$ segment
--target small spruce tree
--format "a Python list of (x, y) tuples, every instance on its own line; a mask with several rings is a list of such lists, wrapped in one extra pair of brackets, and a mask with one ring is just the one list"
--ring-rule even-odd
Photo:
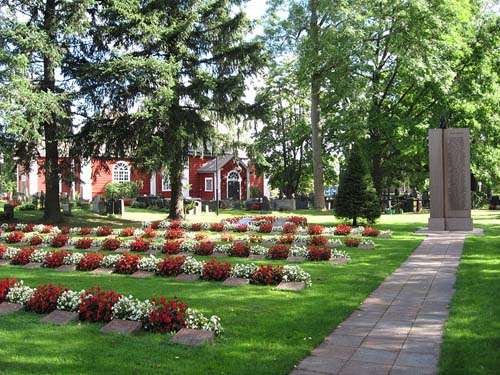
[(364, 218), (373, 223), (381, 214), (380, 207), (372, 178), (369, 172), (360, 149), (357, 145), (354, 145), (348, 157), (345, 169), (340, 176), (340, 181), (337, 195), (334, 204), (334, 212), (337, 217), (347, 218), (352, 219), (352, 225), (356, 227), (358, 218)]

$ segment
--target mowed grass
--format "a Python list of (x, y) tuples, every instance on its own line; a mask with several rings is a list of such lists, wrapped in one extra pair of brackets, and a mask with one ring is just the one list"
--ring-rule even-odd
[(484, 212), (480, 215), (475, 215), (474, 226), (485, 228), (485, 237), (470, 237), (466, 239), (461, 262), (457, 275), (456, 290), (452, 300), (449, 320), (447, 321), (440, 361), (440, 374), (458, 375), (465, 374), (500, 374), (500, 215), (494, 212)]
[[(422, 224), (414, 221), (426, 222), (425, 215), (386, 217), (378, 227), (391, 227), (398, 232), (393, 239), (377, 239), (377, 249), (373, 251), (349, 250), (353, 260), (348, 265), (334, 265), (327, 263), (305, 263), (301, 266), (312, 275), (313, 286), (299, 293), (277, 291), (274, 287), (256, 286), (251, 285), (239, 288), (229, 288), (215, 282), (180, 283), (171, 278), (134, 279), (123, 275), (93, 275), (82, 272), (61, 273), (46, 269), (27, 270), (18, 266), (0, 266), (0, 278), (13, 277), (24, 280), (27, 285), (34, 286), (50, 282), (61, 284), (75, 290), (97, 285), (143, 299), (163, 295), (167, 297), (178, 296), (191, 306), (207, 315), (216, 314), (221, 318), (226, 333), (216, 340), (216, 344), (194, 348), (169, 344), (170, 335), (145, 333), (134, 336), (104, 335), (99, 332), (102, 324), (71, 323), (61, 326), (39, 323), (41, 315), (25, 312), (0, 316), (0, 374), (105, 374), (110, 373), (133, 374), (286, 374), (315, 347), (369, 295), (420, 243), (421, 238), (410, 234)], [(321, 215), (326, 223), (336, 223), (334, 217)], [(230, 258), (230, 262), (245, 262), (245, 260)], [(307, 218), (314, 222), (316, 217), (313, 213)]]

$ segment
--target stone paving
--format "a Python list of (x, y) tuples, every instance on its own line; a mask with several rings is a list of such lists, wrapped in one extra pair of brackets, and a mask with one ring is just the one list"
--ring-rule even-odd
[(459, 264), (466, 232), (452, 233), (431, 233), (402, 265), (381, 284), (360, 306), (353, 314), (334, 330), (332, 334), (306, 358), (300, 362), (290, 375), (310, 375), (337, 374), (341, 375), (388, 374), (420, 375), (437, 374), (437, 369), (444, 324), (448, 317), (448, 305), (453, 294), (457, 268)]

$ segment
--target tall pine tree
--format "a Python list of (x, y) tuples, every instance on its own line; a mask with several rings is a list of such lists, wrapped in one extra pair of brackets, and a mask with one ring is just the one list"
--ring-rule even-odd
[(352, 225), (356, 226), (358, 222), (358, 218), (365, 218), (370, 222), (374, 222), (381, 214), (380, 206), (371, 176), (359, 146), (355, 144), (352, 148), (348, 157), (344, 171), (340, 174), (340, 182), (337, 195), (334, 204), (334, 216), (352, 219)]

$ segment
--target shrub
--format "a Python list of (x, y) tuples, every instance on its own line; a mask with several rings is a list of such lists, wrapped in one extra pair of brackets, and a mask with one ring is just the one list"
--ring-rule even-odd
[(114, 270), (115, 273), (124, 274), (131, 274), (137, 271), (138, 269), (138, 264), (141, 256), (137, 255), (123, 254), (120, 259), (117, 260)]
[(377, 229), (373, 227), (368, 226), (366, 227), (365, 227), (363, 232), (363, 236), (377, 237), (380, 233), (381, 232)]
[(280, 259), (285, 259), (289, 256), (290, 249), (289, 247), (285, 245), (278, 244), (273, 246), (269, 249), (267, 257), (271, 259), (277, 260)]
[(30, 262), (30, 257), (33, 252), (36, 248), (32, 247), (28, 247), (30, 248), (21, 248), (21, 249), (12, 259), (11, 263), (17, 265), (24, 265)]
[(248, 244), (239, 242), (237, 243), (233, 243), (230, 250), (230, 254), (231, 256), (240, 257), (248, 257), (250, 254), (250, 247)]
[(184, 229), (180, 228), (168, 228), (166, 232), (166, 238), (169, 239), (178, 239), (183, 237), (184, 235)]
[(4, 302), (6, 298), (8, 292), (10, 288), (14, 286), (17, 282), (17, 280), (16, 279), (12, 279), (6, 278), (0, 281), (0, 303)]
[(296, 224), (292, 223), (285, 223), (283, 226), (282, 233), (287, 234), (293, 234), (297, 232), (298, 228)]
[(344, 244), (348, 247), (356, 247), (360, 244), (361, 240), (360, 238), (352, 237), (346, 237), (344, 240)]
[(59, 285), (55, 286), (50, 283), (48, 284), (44, 284), (37, 287), (34, 293), (31, 297), (27, 302), (26, 307), (27, 309), (36, 313), (43, 314), (49, 313), (57, 309), (57, 303), (59, 298), (63, 291), (67, 291), (70, 290)]
[(175, 296), (174, 299), (167, 301), (165, 297), (158, 299), (153, 297), (151, 300), (154, 307), (148, 317), (146, 328), (154, 332), (175, 332), (186, 326), (186, 322), (185, 319), (188, 306)]
[(324, 227), (320, 225), (316, 224), (309, 224), (307, 227), (309, 236), (310, 235), (319, 235), (323, 233), (324, 229)]
[(222, 281), (230, 277), (231, 268), (231, 264), (227, 262), (223, 264), (217, 261), (217, 260), (213, 258), (204, 264), (202, 272), (202, 278), (205, 280), (209, 280)]
[(102, 243), (102, 247), (104, 250), (113, 251), (119, 248), (121, 244), (121, 242), (118, 238), (114, 238), (110, 237), (105, 239), (104, 239)]
[(49, 268), (56, 268), (64, 264), (64, 257), (70, 254), (71, 253), (63, 250), (59, 251), (53, 250), (49, 252), (48, 252), (46, 256), (44, 261), (43, 266)]
[(331, 255), (331, 250), (325, 247), (318, 247), (314, 245), (311, 245), (308, 250), (308, 259), (311, 261), (326, 261), (330, 259)]
[(256, 269), (252, 276), (251, 282), (255, 284), (272, 285), (277, 285), (282, 281), (283, 277), (283, 271), (282, 267), (276, 266), (270, 264), (266, 266), (261, 265)]
[(50, 246), (58, 248), (64, 246), (67, 242), (69, 238), (67, 235), (61, 234), (57, 234), (57, 235), (53, 237), (51, 241)]
[(21, 211), (31, 211), (36, 209), (35, 205), (31, 203), (26, 203), (24, 204), (19, 206), (18, 209)]
[(130, 249), (133, 251), (144, 252), (149, 250), (150, 246), (150, 242), (147, 241), (141, 238), (136, 238), (130, 245)]
[(147, 206), (146, 202), (135, 201), (130, 204), (131, 209), (132, 208), (137, 208), (142, 209), (147, 208)]
[(133, 227), (127, 227), (129, 228), (125, 228), (121, 229), (120, 234), (120, 236), (124, 237), (128, 237), (133, 236), (133, 235), (135, 228)]
[(40, 245), (43, 241), (42, 237), (38, 235), (34, 235), (34, 236), (30, 238), (29, 243), (31, 246), (35, 246)]
[(92, 322), (109, 322), (112, 318), (112, 307), (122, 295), (114, 292), (113, 290), (107, 292), (100, 289), (100, 287), (91, 287), (82, 294), (79, 309), (79, 316), (80, 320)]
[(90, 249), (88, 248), (92, 247), (93, 239), (89, 238), (82, 238), (78, 239), (75, 245), (76, 248), (79, 249)]
[(98, 226), (96, 230), (96, 235), (99, 236), (107, 236), (112, 234), (112, 228), (108, 226)]
[(104, 258), (104, 254), (94, 253), (85, 253), (83, 258), (80, 261), (77, 266), (77, 269), (83, 271), (91, 271), (100, 267), (100, 264), (103, 258)]
[(344, 224), (338, 224), (335, 229), (334, 234), (337, 235), (348, 235), (352, 229), (352, 226), (351, 226)]
[(177, 257), (166, 256), (158, 265), (158, 269), (157, 273), (162, 276), (176, 276), (183, 273), (182, 266), (186, 258), (183, 256), (175, 256)]
[(17, 243), (21, 241), (24, 237), (24, 233), (20, 231), (13, 231), (8, 234), (6, 241), (8, 243)]
[(213, 253), (214, 248), (216, 245), (216, 243), (212, 241), (203, 241), (196, 244), (194, 251), (195, 254), (205, 256), (212, 255)]
[(259, 226), (259, 230), (257, 230), (261, 233), (271, 233), (272, 229), (272, 223), (264, 223)]
[(180, 252), (180, 247), (183, 241), (177, 240), (175, 241), (165, 241), (162, 248), (162, 252), (168, 254), (176, 254)]

